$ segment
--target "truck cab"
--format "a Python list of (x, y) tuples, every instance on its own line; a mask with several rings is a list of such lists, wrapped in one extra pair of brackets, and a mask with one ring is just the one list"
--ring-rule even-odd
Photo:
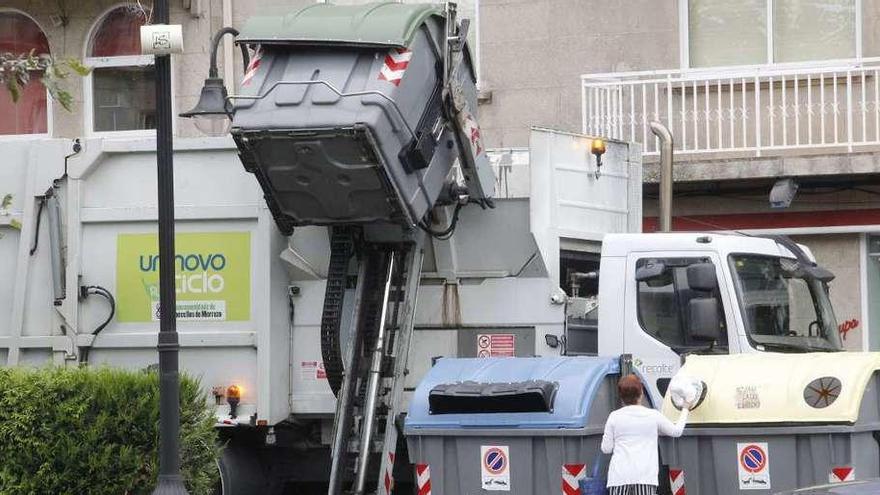
[(765, 352), (799, 353), (816, 352), (838, 352), (843, 350), (829, 297), (827, 284), (833, 276), (816, 265), (807, 248), (782, 239), (718, 233), (665, 233), (661, 234), (608, 234), (603, 241), (599, 278), (598, 355), (632, 354), (634, 367), (646, 378), (654, 403), (661, 399), (671, 378), (688, 354), (727, 354)]

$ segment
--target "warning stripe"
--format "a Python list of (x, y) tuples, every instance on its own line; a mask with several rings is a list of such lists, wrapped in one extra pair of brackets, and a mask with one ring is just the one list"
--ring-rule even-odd
[(409, 58), (401, 60), (397, 60), (389, 54), (385, 58), (385, 66), (395, 71), (403, 70), (407, 68), (409, 60)]
[(413, 54), (410, 50), (403, 48), (394, 48), (387, 53), (384, 59), (382, 67), (379, 72), (378, 79), (387, 81), (398, 87), (411, 59)]
[(829, 482), (833, 483), (837, 483), (846, 481), (850, 481), (854, 480), (854, 467), (833, 467), (829, 476)]
[(580, 481), (586, 478), (586, 464), (566, 464), (562, 466), (562, 491), (563, 495), (581, 495), (580, 486)]
[(389, 462), (386, 468), (384, 475), (384, 485), (386, 494), (390, 495), (394, 485), (393, 475), (393, 471), (395, 459), (395, 452), (389, 452)]
[(669, 469), (669, 476), (671, 488), (672, 495), (686, 495), (685, 480), (684, 471), (681, 469)]
[[(469, 140), (474, 151), (474, 155), (480, 155), (483, 151), (481, 132), (478, 124), (474, 118), (468, 113), (464, 119), (465, 134)], [(494, 348), (509, 345), (510, 349), (513, 349), (515, 339), (513, 335), (499, 335), (497, 336), (492, 336), (492, 347)]]
[(255, 75), (261, 64), (261, 60), (263, 55), (263, 51), (261, 45), (257, 45), (257, 46), (252, 58), (249, 63), (241, 82), (241, 86), (247, 86), (251, 81)]
[(417, 486), (417, 495), (431, 495), (431, 490), (430, 469), (428, 464), (416, 464)]

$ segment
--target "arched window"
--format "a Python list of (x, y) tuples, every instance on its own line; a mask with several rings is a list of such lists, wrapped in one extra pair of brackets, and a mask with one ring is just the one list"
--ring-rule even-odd
[(89, 38), (86, 53), (86, 64), (93, 68), (85, 83), (86, 127), (92, 133), (141, 131), (155, 128), (155, 74), (153, 56), (141, 56), (139, 31), (150, 16), (150, 12), (136, 4), (116, 6), (99, 19)]
[[(35, 72), (31, 74), (30, 82), (22, 89), (18, 102), (13, 103), (10, 93), (4, 88), (0, 88), (0, 126), (0, 135), (13, 135), (44, 134), (48, 133), (48, 104), (47, 91), (40, 82), (41, 72)], [(49, 54), (49, 46), (46, 36), (37, 24), (31, 18), (20, 12), (9, 10), (0, 10), (0, 53), (9, 53), (15, 56), (32, 52), (36, 54)]]

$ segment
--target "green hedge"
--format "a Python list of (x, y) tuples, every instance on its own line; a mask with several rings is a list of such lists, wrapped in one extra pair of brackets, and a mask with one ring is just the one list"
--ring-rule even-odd
[[(42, 369), (0, 368), (0, 492), (4, 495), (60, 494), (121, 495), (150, 494), (157, 475), (158, 411), (158, 374), (105, 368), (91, 369), (46, 368)], [(190, 493), (194, 495), (210, 493), (218, 476), (216, 462), (219, 454), (211, 415), (196, 381), (183, 377), (181, 384), (181, 444), (182, 470)]]

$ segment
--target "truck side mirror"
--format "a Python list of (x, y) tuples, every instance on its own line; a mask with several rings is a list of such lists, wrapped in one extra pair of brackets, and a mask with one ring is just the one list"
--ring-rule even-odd
[(696, 291), (713, 292), (717, 287), (717, 280), (715, 266), (712, 262), (704, 262), (688, 265), (686, 274), (689, 288)]
[(653, 262), (650, 262), (641, 267), (637, 268), (635, 275), (636, 281), (641, 282), (650, 280), (664, 274), (666, 270), (666, 265), (662, 262), (657, 261)]
[(717, 341), (721, 335), (721, 323), (718, 299), (714, 297), (707, 297), (705, 298), (695, 298), (690, 300), (688, 304), (689, 322), (689, 326), (688, 330), (690, 338), (696, 341), (711, 342)]

